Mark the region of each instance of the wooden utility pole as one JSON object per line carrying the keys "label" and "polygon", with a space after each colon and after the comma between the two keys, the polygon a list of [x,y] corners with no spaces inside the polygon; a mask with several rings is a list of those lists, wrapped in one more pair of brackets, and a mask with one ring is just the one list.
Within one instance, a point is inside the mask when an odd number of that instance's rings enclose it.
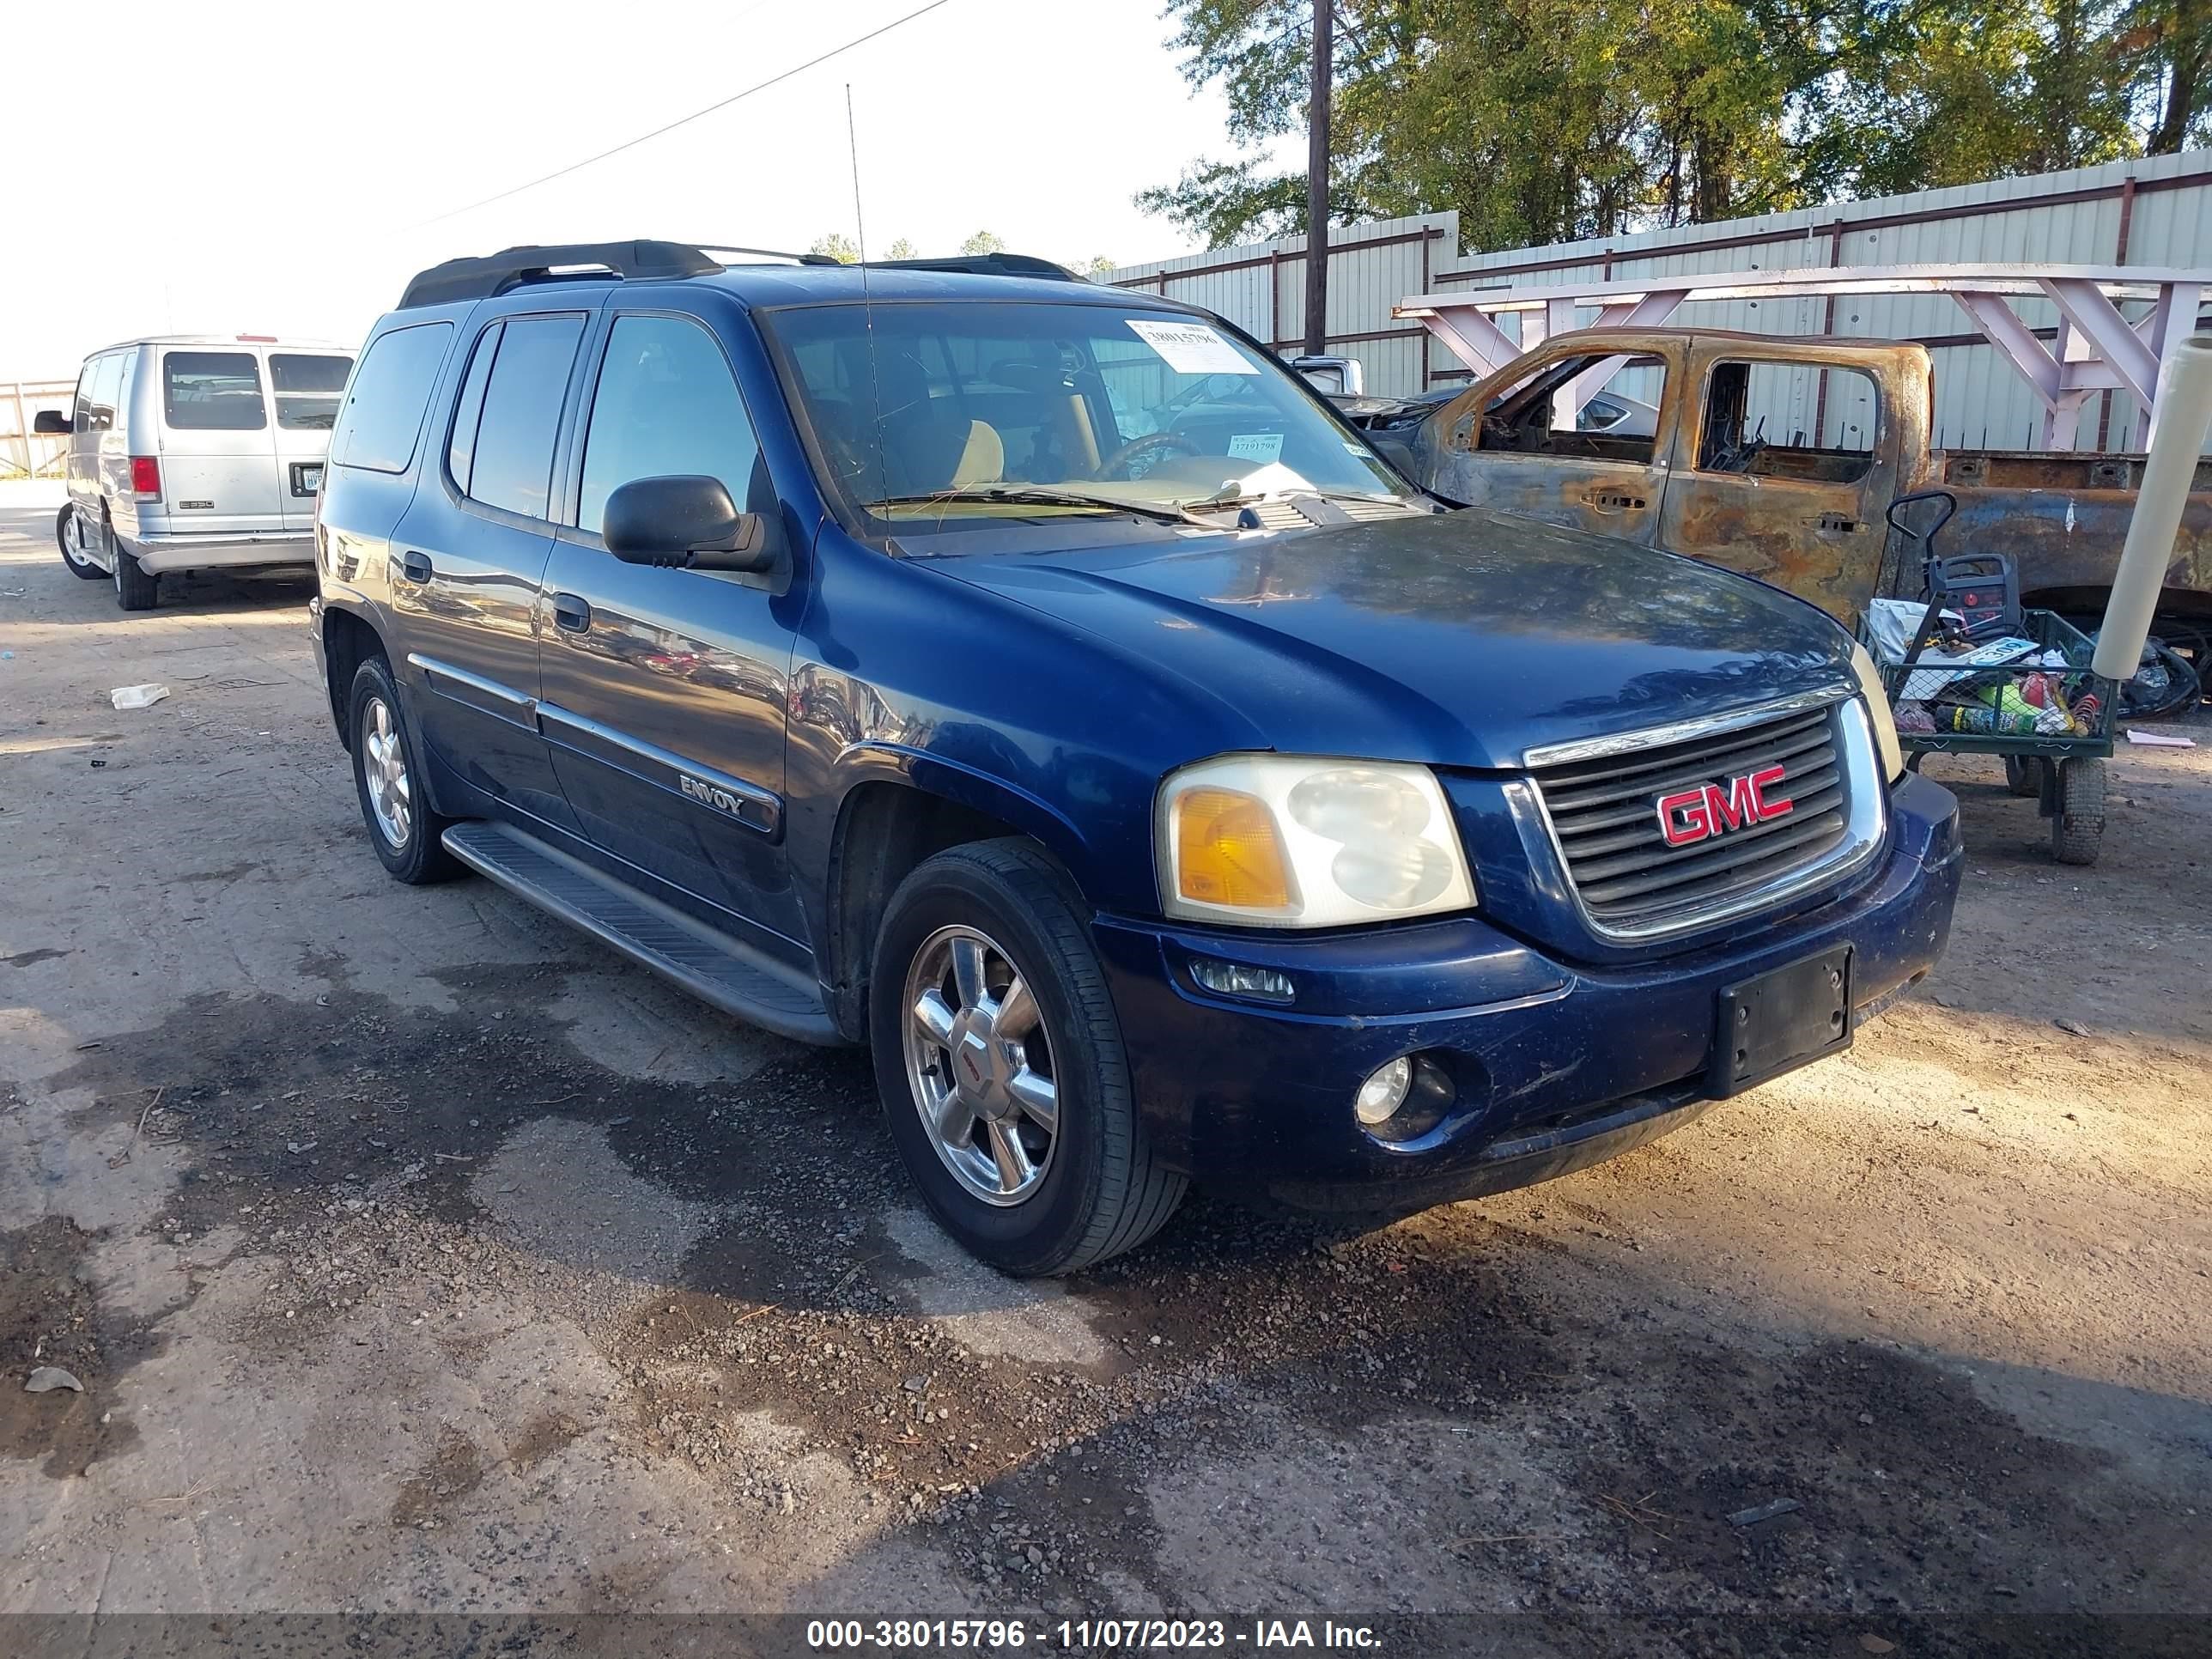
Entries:
{"label": "wooden utility pole", "polygon": [[1330,121],[1333,46],[1332,0],[1314,0],[1310,88],[1307,251],[1304,314],[1305,354],[1317,356],[1327,351],[1327,298],[1328,264]]}

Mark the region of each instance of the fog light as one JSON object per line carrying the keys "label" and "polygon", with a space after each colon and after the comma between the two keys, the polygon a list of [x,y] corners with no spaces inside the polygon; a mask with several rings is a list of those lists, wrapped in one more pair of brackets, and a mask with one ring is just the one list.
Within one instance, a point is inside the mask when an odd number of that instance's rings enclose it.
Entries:
{"label": "fog light", "polygon": [[1355,1112],[1359,1122],[1371,1128],[1385,1123],[1404,1103],[1413,1076],[1411,1060],[1401,1056],[1376,1069],[1363,1084],[1355,1100]]}
{"label": "fog light", "polygon": [[1202,988],[1220,994],[1285,1004],[1294,1001],[1293,986],[1286,975],[1274,970],[1206,958],[1194,958],[1190,965],[1193,977]]}

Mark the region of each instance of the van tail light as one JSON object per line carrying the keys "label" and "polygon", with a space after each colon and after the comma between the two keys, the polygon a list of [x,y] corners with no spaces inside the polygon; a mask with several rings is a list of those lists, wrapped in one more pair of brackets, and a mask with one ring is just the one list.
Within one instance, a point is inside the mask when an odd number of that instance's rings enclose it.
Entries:
{"label": "van tail light", "polygon": [[158,459],[151,456],[131,457],[130,464],[132,494],[138,499],[159,499],[161,490]]}

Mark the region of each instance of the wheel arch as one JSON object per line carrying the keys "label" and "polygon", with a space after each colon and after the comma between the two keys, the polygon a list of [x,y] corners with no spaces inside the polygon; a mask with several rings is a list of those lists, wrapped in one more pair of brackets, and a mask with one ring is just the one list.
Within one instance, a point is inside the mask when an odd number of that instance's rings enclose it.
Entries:
{"label": "wheel arch", "polygon": [[356,611],[325,604],[320,623],[326,676],[326,693],[331,717],[342,745],[350,750],[352,739],[349,728],[348,705],[353,678],[361,664],[374,655],[391,663],[390,654],[374,624]]}
{"label": "wheel arch", "polygon": [[1079,890],[1083,842],[1074,826],[1050,806],[1003,781],[933,757],[882,748],[851,757],[829,843],[824,877],[818,968],[830,1011],[841,1031],[858,1041],[866,1037],[868,988],[876,937],[890,898],[902,881],[923,861],[951,848],[981,841],[1014,837],[1037,846],[1067,871]]}

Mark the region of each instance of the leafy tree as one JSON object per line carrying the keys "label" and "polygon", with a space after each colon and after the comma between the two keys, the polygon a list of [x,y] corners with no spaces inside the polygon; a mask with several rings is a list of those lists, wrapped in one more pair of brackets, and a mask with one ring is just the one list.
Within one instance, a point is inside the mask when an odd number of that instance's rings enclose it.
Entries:
{"label": "leafy tree", "polygon": [[907,238],[902,237],[894,241],[890,246],[886,257],[894,259],[906,259],[918,257],[915,246]]}
{"label": "leafy tree", "polygon": [[[2172,150],[2212,133],[2212,0],[1336,0],[1330,216],[1381,217],[1455,207],[1469,244],[1492,248],[1599,235]],[[1166,0],[1186,78],[1224,89],[1237,155],[1195,161],[1176,181],[1140,192],[1139,205],[1176,220],[1214,246],[1304,229],[1304,173],[1271,169],[1257,153],[1267,142],[1304,128],[1310,53],[1311,0]]]}
{"label": "leafy tree", "polygon": [[1006,246],[1001,238],[988,229],[975,232],[961,244],[959,252],[964,255],[984,255],[1005,251]]}
{"label": "leafy tree", "polygon": [[825,254],[842,264],[854,264],[860,258],[858,247],[854,240],[840,233],[833,232],[818,238],[808,252],[817,254]]}
{"label": "leafy tree", "polygon": [[1106,256],[1097,254],[1086,262],[1076,267],[1079,272],[1094,281],[1100,281],[1117,267],[1115,262]]}

